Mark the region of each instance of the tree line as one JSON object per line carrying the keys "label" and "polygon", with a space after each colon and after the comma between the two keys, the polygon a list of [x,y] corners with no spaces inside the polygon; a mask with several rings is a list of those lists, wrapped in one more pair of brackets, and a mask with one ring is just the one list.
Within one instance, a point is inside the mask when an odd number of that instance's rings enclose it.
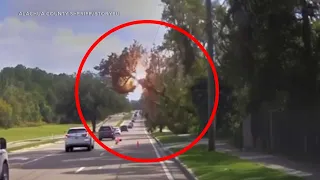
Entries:
{"label": "tree line", "polygon": [[[0,75],[0,128],[9,128],[19,126],[35,126],[47,123],[79,123],[80,121],[75,107],[74,92],[75,74],[57,74],[49,73],[38,68],[28,68],[22,65],[18,65],[15,67],[6,67],[1,70]],[[90,121],[101,120],[112,114],[125,111],[129,111],[131,107],[130,101],[123,95],[118,94],[108,87],[108,83],[98,75],[92,72],[88,71],[82,73],[81,78],[79,91],[82,110],[86,120]]]}
{"label": "tree line", "polygon": [[[212,10],[213,14],[214,59],[220,82],[220,103],[216,117],[217,125],[217,134],[221,136],[232,137],[235,144],[239,147],[243,147],[243,130],[244,122],[249,122],[249,130],[252,136],[253,147],[265,151],[271,151],[293,155],[320,157],[320,122],[319,95],[320,75],[319,71],[320,55],[320,22],[319,3],[311,0],[303,0],[295,1],[287,0],[281,1],[273,0],[265,1],[243,0],[231,0],[222,2],[214,1]],[[167,126],[171,130],[177,133],[200,132],[207,121],[207,64],[204,55],[192,42],[175,30],[169,30],[164,37],[164,43],[152,52],[157,54],[150,65],[155,86],[163,92],[144,95],[141,100],[147,112],[151,129]],[[207,28],[206,19],[206,10],[203,2],[193,0],[177,1],[161,0],[165,6],[162,16],[162,20],[177,25],[190,33],[206,46],[208,38],[205,33]]]}

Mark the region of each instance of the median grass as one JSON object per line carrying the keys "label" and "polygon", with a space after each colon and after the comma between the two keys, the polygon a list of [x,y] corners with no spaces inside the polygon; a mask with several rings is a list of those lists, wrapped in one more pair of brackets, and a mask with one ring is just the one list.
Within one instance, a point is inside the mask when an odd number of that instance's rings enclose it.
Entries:
{"label": "median grass", "polygon": [[0,136],[6,138],[8,142],[35,138],[48,136],[57,135],[61,135],[65,133],[68,129],[68,128],[76,126],[84,126],[81,124],[58,124],[56,125],[44,125],[32,127],[22,127],[6,129],[0,129]]}
{"label": "median grass", "polygon": [[[237,157],[229,155],[225,153],[217,152],[208,152],[206,145],[197,145],[182,155],[179,156],[179,159],[187,166],[192,170],[199,180],[211,180],[215,179],[220,180],[303,180],[303,178],[294,176],[288,175],[280,171],[267,168],[262,165],[245,160],[243,160]],[[171,151],[176,152],[181,148],[175,148]]]}
{"label": "median grass", "polygon": [[130,111],[129,113],[125,113],[122,119],[124,120],[128,120],[131,119],[132,115],[132,113]]}
{"label": "median grass", "polygon": [[116,127],[122,126],[121,125],[125,120],[126,119],[121,119],[123,120],[118,121],[116,125]]}
{"label": "median grass", "polygon": [[10,152],[11,152],[24,149],[28,148],[35,147],[46,144],[54,143],[59,141],[62,139],[52,139],[48,140],[45,140],[34,143],[25,144],[20,146],[12,147],[13,148],[8,147],[7,151]]}

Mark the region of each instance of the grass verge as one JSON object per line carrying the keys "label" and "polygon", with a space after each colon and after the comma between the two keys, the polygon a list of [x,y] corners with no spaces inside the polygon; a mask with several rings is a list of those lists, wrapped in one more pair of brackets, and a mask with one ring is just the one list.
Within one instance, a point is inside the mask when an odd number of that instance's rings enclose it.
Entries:
{"label": "grass verge", "polygon": [[28,148],[35,147],[46,144],[54,143],[62,140],[60,139],[52,139],[48,140],[44,140],[39,142],[26,144],[23,145],[10,148],[10,147],[6,150],[9,152],[11,152],[24,149]]}
{"label": "grass verge", "polygon": [[84,126],[81,124],[58,124],[54,125],[50,124],[51,125],[44,125],[32,127],[24,127],[5,129],[0,129],[0,136],[6,138],[7,142],[23,140],[42,137],[56,135],[61,135],[65,133],[68,129],[69,128],[75,126]]}
{"label": "grass verge", "polygon": [[[229,155],[225,153],[215,152],[208,152],[206,145],[197,145],[182,155],[179,156],[179,159],[195,173],[199,180],[210,180],[214,179],[225,180],[285,180],[303,180],[303,178],[294,176],[288,175],[280,171],[267,168],[262,165],[245,160],[243,160],[237,157]],[[175,148],[171,151],[176,152],[181,148]]]}
{"label": "grass verge", "polygon": [[160,142],[164,144],[180,142],[185,142],[192,141],[194,140],[196,136],[194,135],[185,136],[181,136],[174,134],[171,132],[161,132],[163,133],[157,132],[155,132],[151,134],[153,135],[153,136],[157,138]]}

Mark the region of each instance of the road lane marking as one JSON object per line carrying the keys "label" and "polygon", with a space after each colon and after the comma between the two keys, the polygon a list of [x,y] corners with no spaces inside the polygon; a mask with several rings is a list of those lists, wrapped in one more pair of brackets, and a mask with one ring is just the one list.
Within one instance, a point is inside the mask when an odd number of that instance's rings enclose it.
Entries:
{"label": "road lane marking", "polygon": [[37,161],[45,158],[51,156],[58,154],[60,153],[53,153],[51,154],[50,154],[37,158],[30,161],[29,161],[22,163],[21,162],[21,166],[34,162],[36,162]]}
{"label": "road lane marking", "polygon": [[13,157],[9,159],[11,160],[9,161],[16,160],[20,160],[25,161],[30,159],[31,158],[23,157]]}
{"label": "road lane marking", "polygon": [[85,167],[81,167],[74,172],[77,173],[83,170]]}
{"label": "road lane marking", "polygon": [[103,152],[99,154],[101,155],[99,156],[103,156],[105,153],[105,152]]}
{"label": "road lane marking", "polygon": [[62,162],[70,162],[83,161],[98,160],[102,157],[90,157],[88,158],[83,158],[69,159],[62,160]]}
{"label": "road lane marking", "polygon": [[[160,163],[163,169],[166,176],[167,176],[168,180],[174,180],[174,179],[172,175],[166,165],[163,161],[158,162]],[[152,146],[155,151],[157,158],[161,158],[160,154],[158,150],[155,146],[153,140],[154,139],[151,139],[148,133],[144,127],[144,132],[147,136]]]}
{"label": "road lane marking", "polygon": [[102,169],[102,166],[101,166],[97,169]]}

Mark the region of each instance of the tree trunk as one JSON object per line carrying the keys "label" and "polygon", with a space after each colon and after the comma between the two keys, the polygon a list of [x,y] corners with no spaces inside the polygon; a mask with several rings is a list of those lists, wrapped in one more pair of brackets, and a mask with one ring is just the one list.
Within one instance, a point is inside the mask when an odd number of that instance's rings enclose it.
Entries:
{"label": "tree trunk", "polygon": [[[214,49],[213,42],[213,34],[212,15],[212,5],[211,0],[206,0],[207,18],[207,27],[208,45],[208,51],[209,55],[213,60],[213,47]],[[213,108],[214,96],[214,83],[212,71],[210,66],[208,64],[208,116],[210,117]],[[215,121],[214,121],[209,129],[208,136],[208,151],[215,151]]]}
{"label": "tree trunk", "polygon": [[92,127],[94,134],[96,131],[96,116],[94,116],[94,118],[92,120]]}
{"label": "tree trunk", "polygon": [[163,131],[163,127],[162,123],[159,127],[159,132],[162,133]]}

